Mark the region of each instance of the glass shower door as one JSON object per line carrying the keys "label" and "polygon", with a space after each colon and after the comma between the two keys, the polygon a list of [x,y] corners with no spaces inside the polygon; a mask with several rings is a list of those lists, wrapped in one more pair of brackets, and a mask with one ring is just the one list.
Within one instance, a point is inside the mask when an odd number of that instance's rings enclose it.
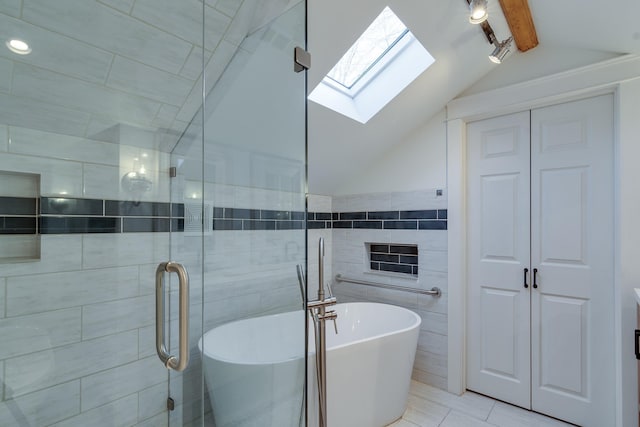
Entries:
{"label": "glass shower door", "polygon": [[[305,314],[296,268],[306,262],[306,122],[305,73],[294,73],[293,51],[296,46],[305,47],[305,24],[306,6],[304,1],[255,0],[224,2],[227,30],[219,32],[221,16],[204,14],[205,99],[203,108],[190,118],[190,124],[171,154],[171,166],[176,168],[176,176],[171,182],[172,203],[184,207],[179,220],[184,231],[171,234],[171,257],[184,263],[190,273],[190,362],[185,372],[170,372],[169,396],[174,406],[169,416],[171,426],[265,426],[283,427],[305,425],[304,387],[305,379]],[[178,345],[178,287],[173,277],[168,290],[170,349],[175,355]]]}
{"label": "glass shower door", "polygon": [[[155,354],[155,272],[159,263],[171,260],[181,262],[171,244],[184,233],[184,206],[171,200],[171,154],[202,105],[202,33],[204,16],[219,17],[210,32],[221,32],[229,26],[232,1],[225,1],[217,8],[197,0],[174,1],[168,0],[59,0],[0,1],[0,425],[25,427],[64,426],[167,426],[169,419],[167,404],[169,374]],[[192,281],[197,284],[199,271],[195,267]],[[166,280],[175,287],[174,275]]]}
{"label": "glass shower door", "polygon": [[[305,45],[305,2],[282,0],[21,0],[0,2],[0,374],[0,426],[212,426],[216,416],[216,426],[250,424],[283,426],[303,424],[304,316],[295,266],[305,263],[305,75],[293,72],[293,48]],[[190,277],[190,363],[183,372],[167,371],[156,355],[155,282],[157,265],[171,260],[185,265]],[[250,366],[227,378],[217,392],[209,393],[214,382],[206,380],[207,359],[197,345],[205,333],[217,326],[252,317],[262,319],[254,344],[271,332],[270,349],[266,345],[234,354]],[[176,274],[166,274],[166,337],[169,354],[178,355],[178,286]],[[244,420],[236,418],[238,412],[220,413],[228,393],[242,393],[248,383],[265,398],[258,407],[243,406]],[[284,334],[279,326],[266,328],[267,320],[291,312],[292,333]],[[213,348],[236,350],[242,342],[227,338]],[[266,367],[260,374],[250,370],[260,363]],[[277,370],[291,359],[294,369]],[[20,51],[21,43],[10,41],[17,38],[30,46]],[[284,357],[274,350],[292,348]]]}

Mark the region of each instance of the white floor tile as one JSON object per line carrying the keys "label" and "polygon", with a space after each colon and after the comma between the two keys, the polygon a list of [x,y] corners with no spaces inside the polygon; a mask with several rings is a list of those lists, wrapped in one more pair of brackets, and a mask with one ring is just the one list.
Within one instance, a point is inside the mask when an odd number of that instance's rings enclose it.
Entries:
{"label": "white floor tile", "polygon": [[412,381],[407,408],[402,419],[387,427],[549,427],[568,427],[573,426],[561,421],[471,392],[458,396],[417,381]]}
{"label": "white floor tile", "polygon": [[408,408],[403,416],[403,419],[418,425],[421,427],[438,427],[450,411],[450,408],[438,404],[430,401],[418,396],[409,394]]}
{"label": "white floor tile", "polygon": [[501,402],[496,403],[487,421],[490,423],[500,427],[566,427],[571,425],[555,419],[533,412]]}
{"label": "white floor tile", "polygon": [[456,411],[451,411],[440,425],[440,427],[493,427],[492,425],[476,418],[472,417]]}
{"label": "white floor tile", "polygon": [[401,419],[393,423],[386,427],[422,427],[410,422],[403,419]]}
{"label": "white floor tile", "polygon": [[410,393],[428,400],[450,408],[457,411],[471,416],[481,420],[486,420],[494,404],[495,400],[470,392],[466,392],[461,396],[457,396],[440,389],[435,388],[412,380]]}

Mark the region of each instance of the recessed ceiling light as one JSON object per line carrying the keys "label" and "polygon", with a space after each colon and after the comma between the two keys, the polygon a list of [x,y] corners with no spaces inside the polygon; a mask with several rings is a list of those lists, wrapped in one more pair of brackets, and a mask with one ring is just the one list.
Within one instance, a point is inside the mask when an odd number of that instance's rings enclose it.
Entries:
{"label": "recessed ceiling light", "polygon": [[29,54],[32,50],[29,45],[25,41],[18,39],[11,39],[6,42],[7,48],[16,54],[25,55]]}

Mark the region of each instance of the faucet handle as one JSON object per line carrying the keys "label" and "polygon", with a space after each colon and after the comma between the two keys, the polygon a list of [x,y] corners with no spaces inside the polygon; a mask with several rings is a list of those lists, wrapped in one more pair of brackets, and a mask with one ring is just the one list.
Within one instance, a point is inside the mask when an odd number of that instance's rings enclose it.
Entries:
{"label": "faucet handle", "polygon": [[334,297],[334,295],[332,291],[331,283],[329,282],[327,282],[328,293],[330,298]]}
{"label": "faucet handle", "polygon": [[333,320],[334,328],[336,335],[338,334],[337,321],[336,322],[337,316],[337,314],[335,310],[331,310],[326,312],[322,319],[329,319]]}

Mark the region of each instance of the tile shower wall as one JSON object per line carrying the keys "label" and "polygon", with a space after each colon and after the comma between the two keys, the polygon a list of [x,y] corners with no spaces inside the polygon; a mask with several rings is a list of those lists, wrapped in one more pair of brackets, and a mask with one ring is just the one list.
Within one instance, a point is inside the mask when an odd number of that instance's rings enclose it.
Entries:
{"label": "tile shower wall", "polygon": [[[393,304],[411,309],[421,316],[422,321],[413,373],[414,379],[443,389],[447,388],[447,272],[446,189],[443,196],[438,196],[435,189],[422,191],[366,194],[334,197],[331,201],[333,213],[370,213],[364,217],[368,221],[381,223],[377,228],[356,228],[356,222],[363,220],[343,218],[354,223],[348,228],[337,228],[335,222],[331,234],[332,269],[327,278],[339,273],[353,278],[421,289],[429,289],[437,285],[444,292],[440,298],[341,282],[332,285],[339,302],[369,301]],[[418,246],[418,278],[400,274],[371,271],[366,249],[366,243],[394,243]],[[402,211],[413,212],[402,215]]]}
{"label": "tile shower wall", "polygon": [[[206,304],[204,330],[240,318],[295,309],[303,305],[294,269],[305,260],[304,229],[298,228],[305,199],[298,193],[207,183],[203,200],[222,208],[211,216],[212,229],[203,240],[199,233],[144,232],[76,233],[69,227],[41,235],[41,259],[33,262],[0,264],[0,336],[4,337],[0,349],[0,425],[145,425],[160,427],[166,424],[167,372],[155,356],[154,281],[157,264],[172,258],[195,267],[189,270],[191,281],[191,364],[185,374],[172,374],[172,381],[181,385],[171,390],[176,402],[190,402],[170,413],[176,423],[197,418],[202,402],[200,395],[198,338],[202,303]],[[163,172],[169,167],[169,155],[150,149],[75,138],[83,150],[59,152],[46,146],[38,152],[33,144],[60,140],[59,135],[15,127],[5,128],[12,144],[0,144],[0,170],[41,174],[43,205],[60,198],[99,201],[103,214],[122,215],[123,222],[130,213],[117,210],[132,197],[120,188],[120,178],[130,170],[131,159],[144,153],[151,159],[146,167],[154,180],[153,192],[144,194],[138,207],[168,207],[170,179]],[[215,228],[216,221],[232,220],[256,209],[268,221],[276,221],[275,229],[258,229],[251,224],[241,230]],[[179,176],[172,191],[177,206],[188,201],[192,183]],[[177,337],[175,312],[170,332]],[[289,220],[282,218],[283,212],[289,212]],[[203,249],[207,260],[202,268]],[[44,215],[56,216],[45,208]]]}
{"label": "tile shower wall", "polygon": [[[153,344],[154,304],[153,273],[157,264],[169,258],[169,236],[167,232],[102,234],[56,234],[52,228],[53,234],[41,234],[41,259],[36,261],[0,264],[0,414],[0,425],[135,425],[165,414],[162,405],[143,406],[141,402],[152,400],[163,403],[166,396],[167,373],[155,356]],[[40,189],[43,197],[130,201],[134,198],[120,187],[120,178],[133,168],[133,159],[145,153],[147,171],[154,184],[152,190],[134,199],[169,203],[169,180],[164,172],[169,164],[169,155],[152,149],[65,136],[25,128],[0,126],[0,170],[41,175]]]}

